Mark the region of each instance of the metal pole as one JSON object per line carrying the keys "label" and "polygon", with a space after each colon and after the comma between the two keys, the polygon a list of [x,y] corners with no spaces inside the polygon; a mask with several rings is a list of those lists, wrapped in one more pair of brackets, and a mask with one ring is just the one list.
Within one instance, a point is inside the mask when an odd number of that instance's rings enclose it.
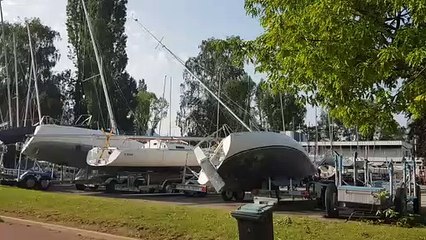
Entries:
{"label": "metal pole", "polygon": [[151,32],[143,25],[136,19],[134,19],[154,40],[170,54],[187,70],[189,75],[194,78],[197,82],[199,82],[201,86],[215,98],[237,121],[249,131],[251,132],[252,131],[250,127],[235,114],[224,102],[220,100],[220,98],[211,91],[194,73],[186,66],[184,61],[181,59],[168,48]]}
{"label": "metal pole", "polygon": [[117,128],[115,120],[113,113],[111,104],[107,88],[102,66],[101,61],[94,38],[92,26],[87,11],[84,0],[81,0],[83,9],[91,38],[91,40],[97,63],[99,70],[100,75],[103,89],[106,101],[108,113],[109,115],[112,132],[116,132]]}
{"label": "metal pole", "polygon": [[[164,78],[163,89],[162,97],[164,100],[165,96],[165,92],[166,86],[167,76],[166,74]],[[161,130],[162,122],[160,119],[159,126],[159,131],[158,129],[160,136],[161,134]]]}
{"label": "metal pole", "polygon": [[314,162],[316,162],[316,158],[318,153],[318,129],[317,114],[317,108],[315,105],[315,149]]}
{"label": "metal pole", "polygon": [[284,109],[283,106],[282,94],[280,91],[279,95],[280,99],[281,110],[282,124],[282,128],[285,134],[286,129],[285,126]]}
{"label": "metal pole", "polygon": [[[219,117],[220,111],[220,104],[218,100],[217,105],[217,112],[216,119],[217,117],[216,126],[217,124],[216,129],[216,138],[220,137],[219,136],[219,125],[220,115]],[[219,79],[218,83],[219,81],[218,90],[218,98],[220,98],[221,90],[221,73],[219,70]]]}
{"label": "metal pole", "polygon": [[171,121],[172,114],[171,116],[172,112],[171,110],[172,106],[172,77],[170,77],[170,82],[169,99],[169,136],[172,136],[171,128],[172,124],[172,119]]}
{"label": "metal pole", "polygon": [[16,45],[15,33],[13,33],[13,38],[14,56],[14,60],[15,78],[15,89],[16,107],[16,126],[19,127],[20,127],[19,113],[19,92],[18,79],[17,62]]}
{"label": "metal pole", "polygon": [[368,161],[366,158],[364,161],[364,178],[365,186],[368,186],[369,182],[368,184]]}
{"label": "metal pole", "polygon": [[356,161],[357,157],[357,153],[356,151],[354,155],[353,170],[353,176],[354,186],[358,185],[357,184],[357,170]]}
{"label": "metal pole", "polygon": [[27,30],[29,43],[31,56],[31,64],[33,75],[34,82],[36,94],[37,108],[39,120],[39,124],[41,124],[41,118],[42,120],[41,111],[40,103],[38,86],[37,81],[37,73],[35,67],[35,61],[32,44],[30,30],[28,22],[27,25]]}
{"label": "metal pole", "polygon": [[8,65],[7,50],[5,36],[4,23],[2,7],[1,0],[0,2],[0,13],[2,28],[2,39],[3,43],[4,61],[4,65],[6,73],[7,93],[8,101],[9,121],[9,126],[13,128],[12,109],[10,83],[10,79],[8,69]]}
{"label": "metal pole", "polygon": [[30,97],[31,91],[30,92],[31,86],[31,82],[32,82],[31,80],[32,68],[31,66],[30,71],[28,78],[28,86],[26,99],[26,103],[24,115],[24,121],[23,126],[26,127],[27,122],[28,110],[30,101]]}

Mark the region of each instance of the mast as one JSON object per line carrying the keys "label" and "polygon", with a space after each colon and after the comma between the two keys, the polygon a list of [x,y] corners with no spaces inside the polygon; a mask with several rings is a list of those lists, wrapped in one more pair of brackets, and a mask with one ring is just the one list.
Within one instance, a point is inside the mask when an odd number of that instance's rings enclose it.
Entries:
{"label": "mast", "polygon": [[42,120],[41,111],[40,103],[38,86],[37,81],[37,75],[35,65],[35,61],[33,49],[32,44],[31,35],[29,25],[29,23],[27,23],[27,29],[29,44],[31,56],[31,65],[33,74],[33,78],[35,87],[36,95],[37,108],[39,121],[39,124],[41,124],[41,118]]}
{"label": "mast", "polygon": [[10,85],[10,81],[8,69],[8,63],[7,52],[5,36],[4,23],[2,7],[1,0],[0,1],[0,13],[2,28],[2,40],[3,44],[4,60],[4,65],[6,72],[7,93],[8,101],[9,121],[9,126],[12,127],[13,127],[12,111],[12,105]]}
{"label": "mast", "polygon": [[[166,81],[167,83],[167,75],[164,76],[163,89],[162,98],[165,99]],[[159,125],[159,129],[158,131],[161,136],[161,128],[162,122],[160,119]]]}
{"label": "mast", "polygon": [[14,51],[13,49],[14,57],[14,62],[15,80],[15,89],[16,107],[16,127],[20,127],[19,112],[19,93],[18,78],[17,63],[16,46],[15,33],[13,33],[13,43]]}
{"label": "mast", "polygon": [[[216,118],[217,116],[216,126],[217,124],[216,129],[216,138],[219,138],[219,128],[220,112],[220,104],[218,100],[217,105],[217,114]],[[221,82],[222,78],[221,75],[221,71],[219,71],[219,79],[218,92],[217,94],[220,99],[221,89]]]}
{"label": "mast", "polygon": [[111,128],[112,132],[115,133],[117,129],[116,123],[115,121],[109,96],[103,71],[103,68],[101,63],[101,59],[98,52],[93,33],[93,31],[89,16],[87,12],[87,11],[84,0],[81,0],[83,9],[88,27],[95,56],[99,70],[99,72],[103,89],[107,106],[107,108],[110,120]]}
{"label": "mast", "polygon": [[172,102],[171,104],[172,98],[172,77],[170,77],[170,83],[169,98],[169,136],[172,136],[171,128],[172,122],[171,117],[172,117],[171,115],[172,111],[171,113]]}
{"label": "mast", "polygon": [[279,95],[280,99],[281,110],[282,124],[282,125],[284,133],[285,133],[286,129],[285,128],[285,122],[284,113],[283,102],[282,98],[282,94],[280,91]]}
{"label": "mast", "polygon": [[26,127],[27,122],[28,110],[30,101],[31,85],[31,81],[32,67],[31,65],[30,71],[28,77],[28,86],[26,100],[25,110],[24,115],[24,119],[23,126]]}
{"label": "mast", "polygon": [[137,19],[133,18],[153,39],[179,62],[188,72],[190,76],[194,79],[208,92],[233,116],[241,125],[249,131],[252,132],[251,128],[234,113],[219,97],[215,94],[197,77],[185,64],[185,62],[174,53],[166,46],[151,32],[144,25],[140,23]]}

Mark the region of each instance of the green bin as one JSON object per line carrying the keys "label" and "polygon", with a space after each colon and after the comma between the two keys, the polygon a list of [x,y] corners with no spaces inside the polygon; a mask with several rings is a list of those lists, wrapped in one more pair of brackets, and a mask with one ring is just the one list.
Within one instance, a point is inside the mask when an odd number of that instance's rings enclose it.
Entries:
{"label": "green bin", "polygon": [[247,204],[242,206],[235,211],[230,214],[238,221],[239,240],[274,240],[273,227],[273,214],[272,210],[273,206],[264,204]]}

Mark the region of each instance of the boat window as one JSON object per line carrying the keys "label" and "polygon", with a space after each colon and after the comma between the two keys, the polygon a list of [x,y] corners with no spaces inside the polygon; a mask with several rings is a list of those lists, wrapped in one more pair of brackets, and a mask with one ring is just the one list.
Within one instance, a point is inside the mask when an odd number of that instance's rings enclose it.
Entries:
{"label": "boat window", "polygon": [[176,149],[185,149],[185,147],[183,146],[176,146]]}

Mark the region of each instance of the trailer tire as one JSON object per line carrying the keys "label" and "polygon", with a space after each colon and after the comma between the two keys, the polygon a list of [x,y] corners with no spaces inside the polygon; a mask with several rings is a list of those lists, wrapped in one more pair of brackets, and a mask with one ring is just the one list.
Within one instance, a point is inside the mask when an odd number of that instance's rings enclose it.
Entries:
{"label": "trailer tire", "polygon": [[38,183],[37,182],[37,187],[41,190],[45,191],[48,190],[51,184],[51,181],[48,179],[40,179]]}
{"label": "trailer tire", "polygon": [[83,191],[87,188],[86,187],[84,184],[75,184],[75,188],[78,190]]}
{"label": "trailer tire", "polygon": [[420,186],[416,185],[415,189],[416,189],[417,196],[413,201],[413,212],[416,214],[420,214],[421,210],[421,191]]}
{"label": "trailer tire", "polygon": [[406,215],[407,211],[407,198],[406,189],[405,187],[401,187],[396,189],[395,197],[394,201],[395,209],[400,215]]}
{"label": "trailer tire", "polygon": [[35,188],[37,184],[37,180],[34,176],[30,175],[31,176],[28,176],[24,178],[22,184],[23,182],[23,187],[27,189],[35,189]]}
{"label": "trailer tire", "polygon": [[337,198],[337,187],[334,185],[336,184],[328,184],[325,190],[325,199],[324,197],[325,203],[325,211],[326,215],[324,216],[331,218],[336,218],[340,215],[339,214],[337,207],[338,203]]}
{"label": "trailer tire", "polygon": [[89,186],[89,190],[94,191],[96,191],[99,187],[99,185],[95,185],[93,186]]}
{"label": "trailer tire", "polygon": [[224,190],[221,192],[221,196],[223,200],[227,202],[232,200],[233,196],[233,192],[228,190]]}
{"label": "trailer tire", "polygon": [[173,184],[168,182],[168,184],[167,182],[163,188],[163,192],[165,193],[169,193],[170,194],[175,192],[174,189],[174,188]]}
{"label": "trailer tire", "polygon": [[233,198],[238,202],[242,202],[244,199],[245,195],[245,191],[236,191],[238,192],[233,192]]}
{"label": "trailer tire", "polygon": [[117,183],[117,181],[113,180],[109,182],[106,186],[106,192],[109,193],[113,193],[117,190],[115,190],[115,186]]}

